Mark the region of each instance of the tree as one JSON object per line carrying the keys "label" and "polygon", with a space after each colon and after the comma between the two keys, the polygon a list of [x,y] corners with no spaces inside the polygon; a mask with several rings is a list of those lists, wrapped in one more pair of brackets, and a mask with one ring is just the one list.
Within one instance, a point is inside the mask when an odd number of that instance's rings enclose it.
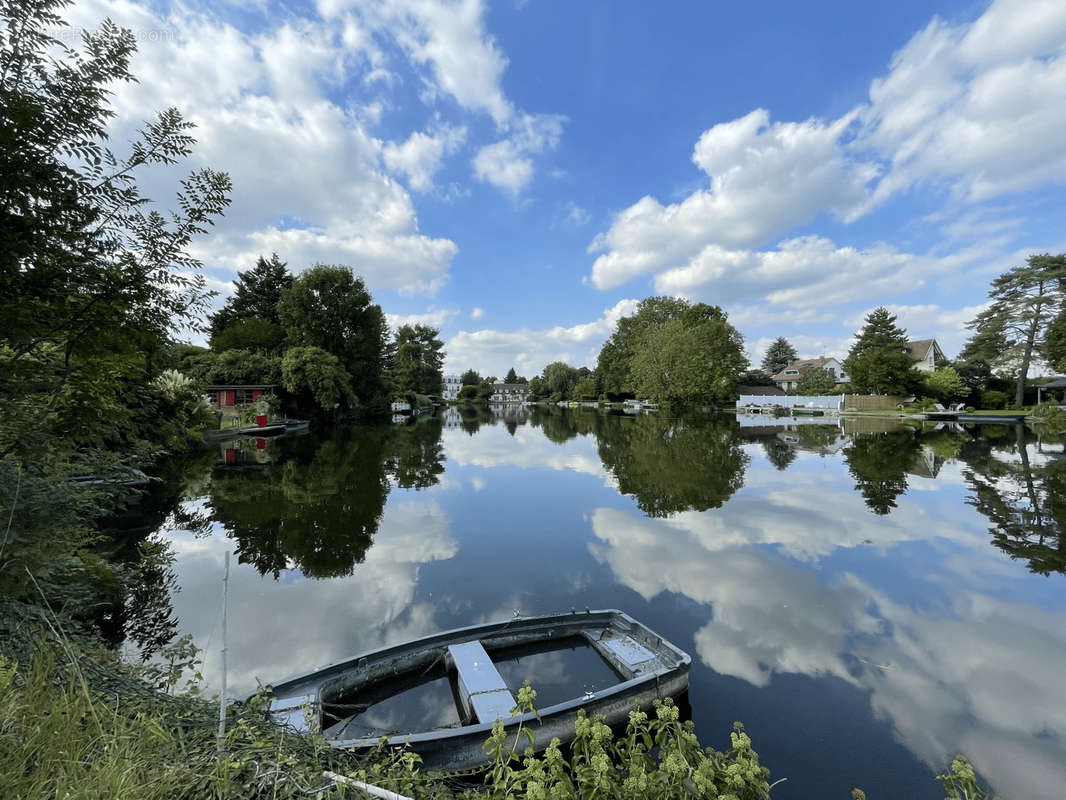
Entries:
{"label": "tree", "polygon": [[993,363],[1006,369],[1015,379],[1015,404],[1021,406],[1024,400],[1025,384],[1034,353],[1039,353],[1043,348],[1050,324],[1063,308],[1063,284],[1066,279],[1066,253],[1055,256],[1046,253],[1027,257],[1026,265],[1013,268],[993,280],[989,295],[993,304],[967,325],[976,332],[963,354],[990,356]]}
{"label": "tree", "polygon": [[783,337],[778,337],[770,344],[762,361],[761,366],[762,370],[772,375],[776,375],[798,358],[795,348]]}
{"label": "tree", "polygon": [[662,325],[671,320],[679,319],[690,306],[684,299],[657,295],[641,301],[633,315],[621,318],[616,325],[615,330],[601,349],[597,363],[597,371],[603,392],[611,396],[632,395],[635,390],[631,369],[636,340],[648,330]]}
{"label": "tree", "polygon": [[477,371],[473,369],[469,369],[461,375],[461,382],[462,386],[471,385],[477,386],[481,381],[481,377]]}
{"label": "tree", "polygon": [[514,384],[518,382],[518,377],[513,366],[508,371],[504,379],[504,383],[509,384]]}
{"label": "tree", "polygon": [[342,366],[351,378],[352,390],[364,405],[384,395],[382,378],[383,356],[386,348],[387,328],[384,314],[379,305],[374,304],[362,278],[354,276],[350,268],[343,266],[316,265],[299,276],[282,294],[279,306],[279,314],[289,346],[317,347],[338,357]]}
{"label": "tree", "polygon": [[234,322],[211,336],[211,347],[216,351],[235,349],[272,353],[280,350],[284,340],[284,333],[280,326],[270,320],[259,317],[252,317]]}
{"label": "tree", "polygon": [[1056,372],[1066,372],[1066,308],[1057,315],[1048,328],[1045,344],[1044,354],[1048,362]]}
{"label": "tree", "polygon": [[908,350],[906,332],[895,324],[897,318],[884,307],[878,307],[867,315],[863,329],[857,334],[858,338],[844,362],[844,367],[854,389],[859,393],[882,394],[909,394],[915,386],[918,377]]}
{"label": "tree", "polygon": [[586,375],[580,377],[573,386],[570,394],[571,398],[580,401],[595,401],[598,396],[595,379],[592,375]]}
{"label": "tree", "polygon": [[439,338],[439,330],[425,325],[419,324],[414,326],[404,325],[397,330],[395,338],[395,364],[393,372],[393,389],[401,394],[411,392],[428,395],[440,395],[443,390],[443,342]]}
{"label": "tree", "polygon": [[822,367],[805,370],[796,383],[796,394],[809,396],[833,394],[837,392],[837,380],[835,374],[830,370]]}
{"label": "tree", "polygon": [[925,394],[944,402],[958,398],[963,398],[969,395],[971,390],[952,366],[945,366],[923,376],[923,390]]}
{"label": "tree", "polygon": [[292,285],[293,277],[287,272],[287,264],[279,259],[277,253],[273,253],[269,261],[260,256],[252,269],[238,273],[234,292],[223,307],[211,317],[212,343],[217,335],[234,324],[243,320],[262,319],[279,326],[278,306],[283,291]]}
{"label": "tree", "polygon": [[459,399],[470,401],[477,399],[478,395],[478,386],[472,384],[468,384],[461,387],[459,394]]}
{"label": "tree", "polygon": [[309,396],[322,410],[332,410],[336,404],[343,402],[350,405],[357,401],[352,391],[350,376],[344,369],[338,357],[316,346],[288,348],[281,362],[282,381],[289,394]]}
{"label": "tree", "polygon": [[542,373],[542,381],[547,392],[553,396],[557,396],[561,399],[569,398],[572,386],[576,383],[579,377],[577,370],[561,361],[557,361],[546,365]]}
{"label": "tree", "polygon": [[664,401],[686,403],[701,401],[720,403],[728,401],[733,395],[738,377],[748,364],[741,334],[728,323],[727,316],[719,307],[698,304],[686,310],[682,317],[643,331],[635,342],[631,373],[638,394]]}
{"label": "tree", "polygon": [[173,108],[159,114],[130,145],[128,155],[117,155],[108,147],[110,85],[134,80],[127,67],[136,49],[134,35],[108,22],[82,34],[81,53],[51,35],[63,22],[54,11],[66,3],[43,0],[34,3],[4,3],[0,40],[0,419],[0,456],[18,453],[41,462],[44,447],[74,448],[122,442],[151,431],[150,421],[140,418],[144,387],[161,368],[158,363],[173,331],[196,329],[209,297],[199,263],[187,250],[193,239],[205,231],[229,204],[230,181],[226,174],[203,168],[182,181],[176,200],[177,212],[164,215],[152,207],[136,185],[140,171],[153,165],[175,163],[192,153],[191,125]]}

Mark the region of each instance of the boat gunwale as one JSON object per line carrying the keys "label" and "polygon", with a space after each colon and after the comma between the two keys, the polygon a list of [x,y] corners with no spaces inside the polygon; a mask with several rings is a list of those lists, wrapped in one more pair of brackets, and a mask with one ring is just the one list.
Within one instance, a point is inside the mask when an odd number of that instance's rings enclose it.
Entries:
{"label": "boat gunwale", "polygon": [[[664,678],[687,673],[691,664],[690,655],[644,624],[618,609],[585,610],[587,611],[525,617],[461,627],[363,653],[294,675],[265,687],[276,701],[303,696],[322,707],[322,689],[351,670],[366,669],[376,663],[387,662],[390,657],[415,656],[421,649],[431,652],[457,640],[488,639],[508,633],[533,633],[541,626],[547,632],[563,626],[578,628],[570,635],[579,634],[580,629],[595,628],[611,629],[617,621],[630,629],[627,633],[641,633],[643,638],[654,639],[657,657],[669,653],[677,659],[673,666],[662,666],[653,671],[622,680],[589,696],[575,697],[538,711],[542,719],[571,712],[581,707],[642,688],[646,684],[658,684]],[[329,740],[331,746],[344,749],[359,749],[376,745],[383,736],[391,741],[417,743],[479,734],[492,729],[492,721],[462,726],[401,734],[380,734],[370,737]],[[537,719],[536,714],[514,715],[503,722],[506,728]]]}

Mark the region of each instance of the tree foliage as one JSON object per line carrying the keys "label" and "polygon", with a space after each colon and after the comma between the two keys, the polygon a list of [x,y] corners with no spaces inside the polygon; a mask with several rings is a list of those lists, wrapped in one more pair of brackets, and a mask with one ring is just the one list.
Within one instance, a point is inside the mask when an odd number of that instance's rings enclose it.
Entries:
{"label": "tree foliage", "polygon": [[970,394],[971,389],[952,366],[945,366],[923,375],[923,393],[943,402],[966,397]]}
{"label": "tree foliage", "polygon": [[911,394],[918,378],[908,351],[906,331],[896,325],[896,317],[883,307],[878,307],[867,315],[864,326],[857,335],[857,339],[843,365],[853,387],[858,393],[883,394]]}
{"label": "tree foliage", "polygon": [[300,275],[282,295],[279,305],[279,315],[290,346],[315,347],[335,355],[350,378],[352,390],[362,403],[368,403],[383,396],[382,370],[387,334],[385,317],[379,305],[374,304],[362,278],[354,276],[350,268],[343,266],[316,265]]}
{"label": "tree foliage", "polygon": [[252,269],[238,273],[238,277],[234,283],[235,289],[222,308],[211,317],[212,346],[218,349],[226,349],[215,344],[215,337],[236,323],[252,319],[264,320],[275,325],[280,325],[278,307],[282,293],[293,283],[293,277],[287,272],[287,264],[281,261],[276,252],[268,260],[260,256]]}
{"label": "tree foliage", "polygon": [[1046,254],[1028,256],[1025,265],[1014,267],[993,280],[989,293],[992,304],[967,325],[975,332],[961,354],[963,361],[984,360],[995,369],[1011,376],[1015,379],[1015,404],[1020,406],[1024,402],[1025,383],[1033,358],[1044,349],[1052,323],[1063,309],[1063,284],[1066,280],[1066,253],[1055,256]]}
{"label": "tree foliage", "polygon": [[279,325],[267,319],[259,317],[252,317],[234,322],[212,335],[210,342],[212,349],[219,352],[232,349],[246,350],[267,353],[276,353],[281,349],[285,338],[284,332]]}
{"label": "tree foliage", "polygon": [[[109,148],[107,126],[114,113],[108,99],[112,84],[134,80],[128,69],[135,47],[134,35],[107,22],[84,34],[80,52],[51,35],[64,23],[54,12],[64,3],[46,0],[35,3],[4,4],[4,24],[0,32],[0,414],[5,422],[0,437],[0,454],[39,452],[46,440],[58,432],[64,441],[100,445],[107,436],[128,437],[138,424],[139,392],[158,371],[159,356],[173,330],[196,328],[209,295],[198,263],[187,248],[229,204],[230,181],[225,174],[202,168],[183,180],[175,201],[179,211],[163,215],[148,203],[135,182],[144,167],[176,163],[192,152],[191,124],[170,108],[148,123],[123,156]],[[112,424],[108,415],[123,417]]]}
{"label": "tree foliage", "polygon": [[796,394],[809,396],[826,395],[837,393],[838,389],[836,375],[829,369],[822,367],[807,369],[800,377],[796,384]]}
{"label": "tree foliage", "polygon": [[439,337],[439,330],[425,325],[419,324],[414,326],[404,325],[397,330],[395,338],[395,364],[392,376],[393,390],[399,393],[418,393],[428,395],[440,395],[443,390],[443,363],[444,357],[443,342]]}
{"label": "tree foliage", "polygon": [[717,307],[698,304],[685,310],[680,317],[642,331],[634,342],[631,375],[637,395],[667,402],[691,403],[700,401],[722,403],[732,398],[738,377],[747,366],[742,336],[727,320],[727,314]]}
{"label": "tree foliage", "polygon": [[308,346],[288,348],[281,362],[282,383],[288,392],[298,396],[302,394],[310,397],[319,408],[330,410],[337,404],[353,405],[356,401],[351,385],[351,379],[338,357],[320,348]]}
{"label": "tree foliage", "polygon": [[619,320],[614,331],[601,349],[597,364],[597,370],[603,391],[610,396],[634,395],[636,388],[631,372],[636,340],[646,331],[674,319],[679,319],[688,307],[688,303],[682,299],[664,296],[648,297],[640,302],[635,313]]}
{"label": "tree foliage", "polygon": [[462,386],[472,385],[477,386],[481,381],[481,377],[477,371],[473,369],[467,369],[461,376],[460,380]]}
{"label": "tree foliage", "polygon": [[769,346],[763,359],[761,365],[762,370],[772,375],[776,375],[798,358],[796,350],[785,337],[777,337]]}

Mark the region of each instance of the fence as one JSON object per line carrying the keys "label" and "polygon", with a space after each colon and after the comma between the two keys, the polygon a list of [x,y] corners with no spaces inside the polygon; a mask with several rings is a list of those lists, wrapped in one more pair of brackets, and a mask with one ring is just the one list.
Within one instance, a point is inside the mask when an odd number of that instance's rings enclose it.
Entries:
{"label": "fence", "polygon": [[738,399],[736,405],[738,409],[748,406],[778,406],[785,409],[804,408],[840,411],[843,407],[844,395],[816,396],[782,395],[742,395]]}
{"label": "fence", "polygon": [[895,409],[904,402],[905,398],[891,395],[845,395],[843,408],[847,411],[858,411]]}

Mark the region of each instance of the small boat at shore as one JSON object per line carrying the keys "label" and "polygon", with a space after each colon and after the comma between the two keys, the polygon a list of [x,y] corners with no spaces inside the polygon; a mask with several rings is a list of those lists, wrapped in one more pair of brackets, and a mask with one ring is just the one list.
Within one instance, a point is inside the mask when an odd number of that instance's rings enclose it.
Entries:
{"label": "small boat at shore", "polygon": [[[482,748],[496,720],[502,720],[509,738],[517,737],[520,725],[534,732],[536,750],[543,750],[554,736],[565,742],[573,738],[578,711],[604,716],[608,724],[623,723],[636,702],[646,705],[655,699],[678,696],[688,688],[690,656],[620,610],[583,611],[566,614],[526,617],[461,628],[376,650],[267,686],[270,714],[279,722],[301,730],[318,729],[333,747],[363,751],[374,748],[384,736],[390,744],[407,746],[420,755],[426,768],[449,770],[475,769],[488,763]],[[538,692],[539,719],[533,713],[513,714],[516,693],[526,679]]]}

